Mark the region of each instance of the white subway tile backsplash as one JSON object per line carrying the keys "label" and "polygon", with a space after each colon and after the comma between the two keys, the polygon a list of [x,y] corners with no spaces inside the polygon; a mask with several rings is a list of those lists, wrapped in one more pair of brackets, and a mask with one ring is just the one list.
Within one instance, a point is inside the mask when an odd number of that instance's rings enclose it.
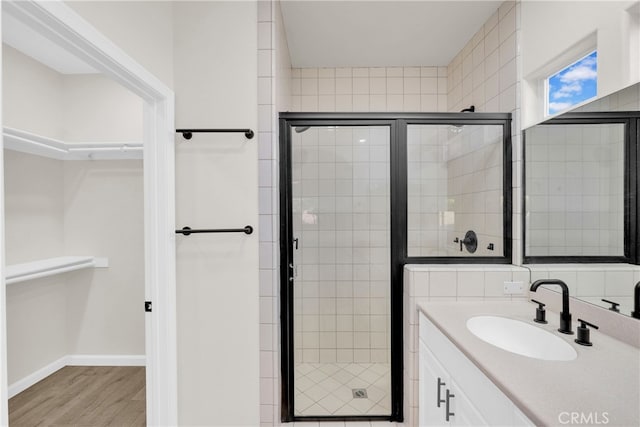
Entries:
{"label": "white subway tile backsplash", "polygon": [[483,270],[472,270],[468,271],[457,271],[457,297],[484,297],[484,285],[485,283]]}
{"label": "white subway tile backsplash", "polygon": [[429,286],[429,295],[432,297],[452,297],[456,295],[457,289],[457,273],[454,271],[430,271]]}

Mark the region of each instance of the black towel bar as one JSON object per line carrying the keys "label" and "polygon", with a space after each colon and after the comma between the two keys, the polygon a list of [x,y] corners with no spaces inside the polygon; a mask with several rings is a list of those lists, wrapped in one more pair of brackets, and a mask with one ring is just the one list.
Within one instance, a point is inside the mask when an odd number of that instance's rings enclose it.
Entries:
{"label": "black towel bar", "polygon": [[182,234],[188,237],[190,234],[203,233],[225,233],[238,232],[242,232],[248,235],[253,233],[253,226],[248,225],[243,228],[237,229],[192,229],[188,226],[184,227],[180,230],[175,230],[175,234]]}
{"label": "black towel bar", "polygon": [[193,133],[244,133],[247,139],[252,139],[255,135],[252,129],[248,129],[176,129],[176,133],[181,133],[184,138],[188,140],[192,138]]}

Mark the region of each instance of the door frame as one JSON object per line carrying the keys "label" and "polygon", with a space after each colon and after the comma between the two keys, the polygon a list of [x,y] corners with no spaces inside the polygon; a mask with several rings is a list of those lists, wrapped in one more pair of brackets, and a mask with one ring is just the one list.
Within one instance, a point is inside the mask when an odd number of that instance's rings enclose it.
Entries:
{"label": "door frame", "polygon": [[[175,231],[174,94],[168,87],[129,56],[62,1],[7,0],[2,2],[0,13],[9,13],[33,30],[50,39],[143,99],[144,105],[144,185],[145,299],[153,302],[153,311],[145,313],[146,396],[147,425],[177,425],[177,357],[176,310]],[[6,307],[5,292],[0,292],[0,425],[8,425],[8,395],[6,349]],[[0,140],[0,225],[3,231],[0,240],[0,275],[4,286],[5,255],[4,234],[4,171],[2,157],[4,145]]]}
{"label": "door frame", "polygon": [[293,261],[293,245],[288,243],[293,241],[292,208],[292,185],[291,128],[295,126],[366,126],[389,127],[390,173],[394,171],[393,163],[398,160],[397,142],[398,123],[389,116],[377,118],[375,114],[361,113],[338,114],[334,113],[280,113],[280,144],[279,148],[280,174],[280,299],[281,343],[281,418],[283,422],[298,421],[363,421],[367,420],[402,421],[403,372],[402,323],[402,291],[401,268],[398,262],[400,256],[391,237],[399,223],[396,217],[396,211],[391,208],[397,202],[398,196],[393,187],[394,178],[390,175],[390,276],[391,352],[391,415],[315,416],[295,416],[294,409],[294,336],[293,324],[294,314],[293,291],[288,272]]}

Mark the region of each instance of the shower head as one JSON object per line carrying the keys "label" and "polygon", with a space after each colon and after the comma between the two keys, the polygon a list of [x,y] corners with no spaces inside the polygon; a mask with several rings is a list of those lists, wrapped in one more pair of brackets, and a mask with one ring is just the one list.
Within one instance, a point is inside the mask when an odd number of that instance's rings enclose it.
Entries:
{"label": "shower head", "polygon": [[309,126],[296,126],[298,127],[294,127],[295,132],[298,133],[302,133],[309,129],[311,127]]}
{"label": "shower head", "polygon": [[[459,133],[462,131],[463,125],[457,125],[455,124],[450,126],[449,130],[453,132],[454,133]],[[459,112],[463,113],[470,112],[475,112],[475,107],[476,106],[472,105],[468,108],[463,109]]]}

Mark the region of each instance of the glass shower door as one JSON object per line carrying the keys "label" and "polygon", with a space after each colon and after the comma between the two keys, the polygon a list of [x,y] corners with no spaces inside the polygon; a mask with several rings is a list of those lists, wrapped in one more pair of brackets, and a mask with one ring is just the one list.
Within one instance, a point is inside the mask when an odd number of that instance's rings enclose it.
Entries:
{"label": "glass shower door", "polygon": [[293,241],[292,273],[293,279],[293,412],[295,417],[352,416],[387,416],[391,415],[390,334],[390,128],[386,126],[308,126],[291,128],[292,215]]}

